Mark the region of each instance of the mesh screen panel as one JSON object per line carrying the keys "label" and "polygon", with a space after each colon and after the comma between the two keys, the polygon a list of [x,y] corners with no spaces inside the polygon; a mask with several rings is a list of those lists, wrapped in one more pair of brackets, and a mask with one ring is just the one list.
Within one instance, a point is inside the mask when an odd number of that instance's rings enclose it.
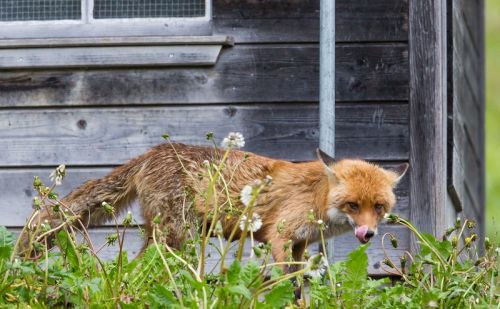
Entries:
{"label": "mesh screen panel", "polygon": [[0,0],[0,21],[21,21],[54,20],[80,20],[82,15],[81,12],[81,0]]}
{"label": "mesh screen panel", "polygon": [[205,0],[94,0],[94,19],[101,19],[124,18],[149,18],[172,17],[200,17],[205,15]]}

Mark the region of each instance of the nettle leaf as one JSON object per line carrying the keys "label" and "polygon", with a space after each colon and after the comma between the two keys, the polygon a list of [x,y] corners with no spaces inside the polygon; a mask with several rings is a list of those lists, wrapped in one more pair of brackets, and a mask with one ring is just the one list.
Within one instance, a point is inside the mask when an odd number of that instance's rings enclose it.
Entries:
{"label": "nettle leaf", "polygon": [[360,245],[360,246],[349,254],[347,259],[345,263],[345,279],[344,286],[352,288],[357,288],[361,287],[362,282],[367,280],[368,255],[367,257],[366,251],[369,246],[369,244]]}
{"label": "nettle leaf", "polygon": [[179,304],[176,298],[172,292],[163,286],[161,285],[155,285],[150,291],[148,295],[149,300],[150,304],[153,308],[157,308],[165,306],[171,306]]}
{"label": "nettle leaf", "polygon": [[278,267],[272,267],[271,272],[271,279],[273,280],[278,278],[282,276],[284,273],[282,269]]}
{"label": "nettle leaf", "polygon": [[9,259],[13,248],[14,242],[14,234],[6,229],[4,226],[0,226],[0,260],[3,259]]}
{"label": "nettle leaf", "polygon": [[[446,240],[441,242],[437,241],[435,237],[431,234],[427,233],[422,233],[422,237],[433,247],[439,252],[444,259],[447,259],[451,254],[453,250],[453,248],[451,242]],[[422,253],[425,255],[431,252],[430,248],[426,248],[429,247],[421,241],[422,247]]]}
{"label": "nettle leaf", "polygon": [[294,293],[294,287],[290,280],[286,280],[282,282],[282,283],[275,287],[268,293],[264,296],[266,304],[273,308],[279,308],[284,306],[293,302],[295,298]]}
{"label": "nettle leaf", "polygon": [[240,261],[236,259],[233,262],[229,268],[227,272],[227,280],[229,284],[234,284],[238,282],[239,277],[241,270],[241,266]]}
{"label": "nettle leaf", "polygon": [[230,293],[244,296],[246,299],[250,299],[252,298],[252,294],[248,288],[242,285],[232,285],[234,286],[229,286],[227,289]]}
{"label": "nettle leaf", "polygon": [[245,285],[249,287],[256,286],[260,284],[261,282],[259,265],[254,261],[249,261],[244,267],[241,272],[240,277],[240,278]]}

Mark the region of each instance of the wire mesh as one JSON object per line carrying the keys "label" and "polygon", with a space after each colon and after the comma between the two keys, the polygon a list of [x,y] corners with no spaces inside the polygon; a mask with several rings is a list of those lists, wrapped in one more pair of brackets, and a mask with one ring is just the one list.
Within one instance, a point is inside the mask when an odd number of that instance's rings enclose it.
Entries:
{"label": "wire mesh", "polygon": [[205,15],[205,0],[94,0],[94,19],[101,19],[128,18],[149,18],[182,17],[200,17]]}
{"label": "wire mesh", "polygon": [[81,8],[81,0],[0,0],[0,21],[30,21],[53,20],[80,20],[82,15]]}

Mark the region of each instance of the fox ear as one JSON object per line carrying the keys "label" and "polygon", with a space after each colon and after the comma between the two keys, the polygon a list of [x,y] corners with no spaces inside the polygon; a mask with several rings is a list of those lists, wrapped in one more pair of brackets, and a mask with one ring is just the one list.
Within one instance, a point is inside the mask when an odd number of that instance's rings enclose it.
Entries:
{"label": "fox ear", "polygon": [[404,163],[391,170],[393,172],[397,175],[397,177],[394,183],[397,184],[404,176],[408,170],[409,166],[409,164],[408,163]]}
{"label": "fox ear", "polygon": [[336,162],[334,158],[331,157],[327,154],[318,148],[317,147],[316,151],[318,159],[323,162],[324,165],[329,166],[335,163]]}
{"label": "fox ear", "polygon": [[318,159],[323,163],[324,169],[326,174],[327,174],[329,181],[330,184],[332,185],[337,183],[337,178],[330,166],[334,164],[336,162],[334,158],[331,157],[322,151],[318,148],[317,147],[316,151]]}

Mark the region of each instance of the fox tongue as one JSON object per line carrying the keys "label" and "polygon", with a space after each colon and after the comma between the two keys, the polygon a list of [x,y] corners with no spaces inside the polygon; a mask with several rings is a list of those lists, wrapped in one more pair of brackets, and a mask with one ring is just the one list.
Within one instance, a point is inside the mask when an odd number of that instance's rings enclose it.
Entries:
{"label": "fox tongue", "polygon": [[368,230],[368,226],[367,225],[363,225],[355,228],[355,236],[362,242],[366,242],[365,237],[366,234]]}

